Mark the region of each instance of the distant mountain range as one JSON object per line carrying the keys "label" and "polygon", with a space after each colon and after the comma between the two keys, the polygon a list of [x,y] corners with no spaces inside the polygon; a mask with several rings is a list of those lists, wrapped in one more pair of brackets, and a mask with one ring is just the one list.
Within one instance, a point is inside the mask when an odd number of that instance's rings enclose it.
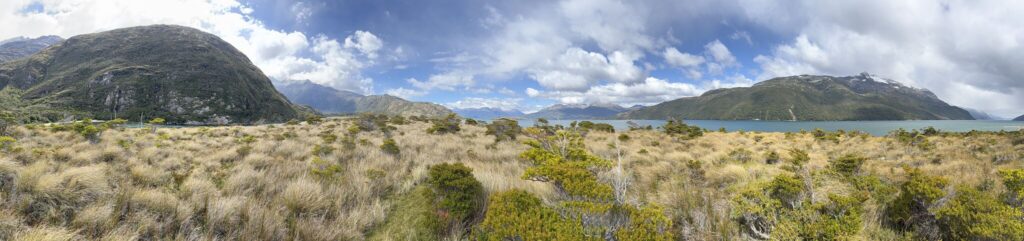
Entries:
{"label": "distant mountain range", "polygon": [[554,120],[565,119],[614,119],[619,114],[633,109],[613,104],[556,104],[540,110],[540,111],[526,115],[525,118],[532,119],[542,118]]}
{"label": "distant mountain range", "polygon": [[963,109],[969,112],[969,113],[974,119],[979,120],[995,120],[1006,119],[1004,118],[997,117],[980,110],[970,108],[962,107],[961,108]]}
{"label": "distant mountain range", "polygon": [[460,108],[453,109],[454,112],[461,116],[469,118],[478,119],[483,119],[485,120],[501,118],[519,118],[524,116],[525,114],[518,110],[505,110],[498,108],[491,108],[485,107],[483,108],[468,108],[458,109]]}
{"label": "distant mountain range", "polygon": [[60,42],[64,39],[57,36],[43,36],[34,39],[30,38],[21,37],[0,41],[0,63],[6,62],[26,57],[36,53],[47,47]]}
{"label": "distant mountain range", "polygon": [[277,83],[276,88],[295,104],[304,105],[326,114],[377,113],[377,114],[431,116],[432,117],[448,115],[453,112],[443,106],[433,103],[408,101],[400,98],[388,95],[374,95],[366,96],[350,91],[340,90],[314,83],[309,80],[289,83]]}
{"label": "distant mountain range", "polygon": [[291,103],[273,87],[269,79],[243,54],[217,36],[187,27],[164,25],[153,25],[120,29],[76,36],[49,47],[28,57],[0,64],[0,99],[5,100],[0,110],[14,111],[22,118],[40,121],[53,121],[73,117],[144,119],[159,117],[167,119],[168,123],[193,124],[212,124],[277,122],[301,118],[305,110]]}
{"label": "distant mountain range", "polygon": [[750,87],[719,89],[708,91],[700,96],[683,98],[620,114],[619,118],[632,119],[666,119],[670,118],[728,120],[970,120],[974,119],[968,111],[945,103],[928,90],[908,87],[894,81],[875,77],[866,73],[854,76],[841,77],[805,75],[775,78],[761,82]]}
{"label": "distant mountain range", "polygon": [[1022,115],[1013,119],[1015,121],[1024,121],[1024,115]]}

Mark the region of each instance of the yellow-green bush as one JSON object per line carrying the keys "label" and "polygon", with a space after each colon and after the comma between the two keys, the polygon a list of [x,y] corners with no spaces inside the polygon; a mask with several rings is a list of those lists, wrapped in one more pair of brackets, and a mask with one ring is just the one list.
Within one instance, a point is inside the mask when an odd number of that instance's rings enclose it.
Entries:
{"label": "yellow-green bush", "polygon": [[[544,136],[523,142],[531,147],[519,156],[531,162],[534,166],[527,169],[524,175],[524,179],[540,181],[551,182],[564,191],[567,195],[596,200],[609,200],[612,196],[612,187],[598,182],[596,174],[591,169],[610,168],[611,162],[589,153],[584,146],[583,139],[578,133],[561,130],[552,135]],[[541,135],[540,131],[534,127],[526,129],[536,135]]]}
{"label": "yellow-green bush", "polygon": [[485,134],[495,136],[496,141],[505,141],[516,140],[517,135],[521,134],[522,128],[518,124],[517,120],[511,119],[502,118],[500,119],[493,120],[490,124],[486,125],[487,130],[486,130]]}
{"label": "yellow-green bush", "polygon": [[456,133],[460,131],[461,129],[460,125],[461,121],[457,115],[453,114],[449,114],[448,116],[441,118],[433,120],[433,125],[426,131],[431,134],[447,134]]}
{"label": "yellow-green bush", "polygon": [[935,212],[935,216],[938,220],[944,232],[944,238],[950,240],[1024,240],[1024,214],[1019,210],[999,201],[995,196],[978,190],[974,188],[961,186],[957,190],[956,196]]}
{"label": "yellow-green bush", "polygon": [[945,195],[944,189],[949,181],[942,177],[932,176],[923,173],[920,169],[912,168],[905,168],[908,179],[901,186],[899,195],[895,201],[891,203],[888,209],[888,218],[896,227],[906,230],[917,229],[914,225],[927,220],[918,220],[918,217],[929,217],[928,213],[928,209],[936,201]]}
{"label": "yellow-green bush", "polygon": [[483,221],[475,231],[475,236],[479,240],[599,240],[598,238],[584,236],[582,223],[577,220],[563,218],[555,209],[544,206],[540,199],[522,190],[510,190],[492,195],[490,199],[487,212]]}
{"label": "yellow-green bush", "polygon": [[429,176],[427,182],[434,192],[438,199],[439,209],[443,212],[442,219],[448,223],[458,223],[463,222],[468,219],[471,215],[477,211],[480,205],[479,201],[483,193],[483,189],[480,183],[472,174],[472,170],[460,163],[451,164],[447,163],[431,166],[429,172]]}

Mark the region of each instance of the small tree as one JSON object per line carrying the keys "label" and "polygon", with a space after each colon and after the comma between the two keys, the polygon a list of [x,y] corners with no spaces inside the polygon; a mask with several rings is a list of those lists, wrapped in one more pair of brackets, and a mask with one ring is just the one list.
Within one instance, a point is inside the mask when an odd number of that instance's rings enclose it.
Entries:
{"label": "small tree", "polygon": [[448,162],[430,167],[429,176],[427,182],[437,195],[439,207],[441,211],[447,214],[442,216],[442,221],[451,225],[459,223],[464,223],[478,210],[481,205],[480,200],[483,193],[482,185],[475,178],[472,174],[472,169],[460,163],[450,164]]}
{"label": "small tree", "polygon": [[687,139],[691,139],[703,136],[703,131],[700,127],[687,125],[681,121],[669,120],[663,127],[664,133],[671,135],[676,135],[681,136]]}
{"label": "small tree", "polygon": [[5,111],[1,112],[0,113],[0,135],[4,135],[9,134],[8,132],[11,127],[17,124],[13,113]]}
{"label": "small tree", "polygon": [[163,125],[165,123],[165,119],[161,118],[157,117],[159,118],[155,118],[147,122],[153,133],[156,133],[157,129],[159,125]]}
{"label": "small tree", "polygon": [[487,127],[486,135],[495,135],[496,141],[508,141],[515,140],[517,136],[522,130],[517,121],[513,119],[502,118],[493,121],[485,127]]}
{"label": "small tree", "polygon": [[396,156],[400,154],[400,150],[396,143],[394,139],[388,138],[386,139],[385,139],[380,147],[382,151],[388,154],[395,155],[397,155]]}
{"label": "small tree", "polygon": [[461,130],[460,125],[461,120],[454,114],[450,114],[443,118],[433,120],[433,127],[428,128],[427,132],[431,134],[445,134],[456,133]]}

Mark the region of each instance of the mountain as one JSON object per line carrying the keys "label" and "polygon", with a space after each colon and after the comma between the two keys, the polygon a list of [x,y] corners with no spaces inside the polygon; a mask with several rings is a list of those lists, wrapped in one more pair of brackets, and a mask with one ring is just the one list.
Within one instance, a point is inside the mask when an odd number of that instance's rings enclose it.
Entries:
{"label": "mountain", "polygon": [[556,104],[540,110],[540,111],[526,115],[526,118],[533,119],[542,118],[555,120],[562,119],[605,119],[614,118],[616,115],[629,110],[626,108],[612,104]]}
{"label": "mountain", "polygon": [[431,103],[409,101],[389,95],[376,95],[364,96],[354,92],[339,90],[308,81],[277,84],[277,89],[296,104],[308,106],[318,111],[329,114],[364,113],[363,112],[393,115],[443,116],[454,112],[442,106]]}
{"label": "mountain", "polygon": [[987,113],[980,110],[969,108],[961,108],[967,111],[974,119],[979,120],[998,120],[1001,118],[993,116]]}
{"label": "mountain", "polygon": [[1013,119],[1015,121],[1024,121],[1024,115],[1022,115]]}
{"label": "mountain", "polygon": [[518,110],[505,110],[498,108],[493,108],[486,107],[482,108],[473,108],[457,109],[453,109],[453,111],[461,116],[469,118],[480,119],[487,119],[508,118],[512,118],[521,117],[525,115],[524,113]]}
{"label": "mountain", "polygon": [[974,119],[968,111],[945,103],[928,90],[908,87],[891,80],[881,79],[866,73],[854,76],[842,77],[805,75],[775,78],[761,82],[750,87],[719,89],[708,91],[700,96],[683,98],[661,103],[653,106],[620,114],[619,118],[630,119],[666,119],[670,118],[732,120],[751,120],[755,119],[770,120],[941,120],[948,119],[969,120]]}
{"label": "mountain", "polygon": [[21,37],[5,40],[0,43],[0,63],[11,61],[32,55],[52,45],[63,41],[62,37],[54,36],[43,36],[33,39]]}
{"label": "mountain", "polygon": [[47,48],[29,57],[0,64],[0,97],[13,102],[0,108],[18,112],[30,120],[54,121],[72,116],[105,119],[117,117],[134,120],[162,117],[170,123],[189,124],[208,124],[278,122],[301,117],[303,110],[292,104],[274,89],[270,81],[245,55],[218,37],[192,28],[166,25],[154,25],[119,29],[76,36]]}

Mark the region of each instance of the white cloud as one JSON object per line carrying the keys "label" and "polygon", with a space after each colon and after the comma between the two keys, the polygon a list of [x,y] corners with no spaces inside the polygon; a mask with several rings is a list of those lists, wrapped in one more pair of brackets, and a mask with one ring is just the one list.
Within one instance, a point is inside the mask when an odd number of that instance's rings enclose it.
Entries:
{"label": "white cloud", "polygon": [[377,57],[377,51],[383,47],[383,43],[378,37],[373,34],[369,32],[363,31],[357,31],[352,35],[347,37],[344,41],[344,46],[347,48],[354,48],[358,50],[372,59]]}
{"label": "white cloud", "polygon": [[687,53],[682,53],[673,47],[670,47],[665,49],[663,53],[666,62],[674,66],[679,67],[694,67],[704,63],[706,61],[702,56],[694,55]]}
{"label": "white cloud", "polygon": [[307,20],[312,16],[313,10],[309,4],[305,2],[295,2],[291,7],[291,11],[294,16],[297,23],[304,24],[308,24]]}
{"label": "white cloud", "polygon": [[443,104],[450,108],[459,109],[482,108],[495,108],[508,111],[509,110],[514,110],[519,109],[521,98],[490,98],[468,97],[461,100]]}
{"label": "white cloud", "polygon": [[722,74],[725,68],[737,66],[737,63],[736,59],[728,48],[717,39],[709,43],[705,47],[705,52],[714,60],[706,65],[709,73],[716,74]]}
{"label": "white cloud", "polygon": [[630,105],[641,104],[653,104],[684,97],[698,95],[704,91],[690,84],[682,83],[676,83],[651,77],[648,77],[641,82],[632,84],[622,83],[613,83],[595,86],[585,91],[541,91],[527,87],[526,94],[531,97],[552,99],[564,104],[603,103],[614,103]]}
{"label": "white cloud", "polygon": [[[5,0],[0,3],[0,39],[22,36],[57,35],[65,37],[125,27],[156,24],[172,24],[193,27],[217,35],[244,53],[259,67],[273,79],[284,81],[307,80],[341,89],[367,93],[372,93],[372,80],[361,76],[361,70],[368,65],[364,57],[373,53],[374,45],[378,50],[382,43],[368,32],[356,33],[355,42],[361,44],[359,49],[361,55],[341,47],[337,40],[321,36],[310,36],[301,32],[269,29],[251,15],[252,9],[235,0],[190,0],[168,1],[106,0],[89,0],[67,1]],[[21,9],[34,3],[42,4],[44,12],[21,13]]]}
{"label": "white cloud", "polygon": [[1019,115],[1024,102],[1024,68],[1019,67],[1024,60],[1024,25],[1018,24],[1024,20],[1024,1],[811,1],[788,2],[783,6],[791,10],[785,13],[769,10],[781,7],[780,3],[762,3],[745,9],[746,16],[756,21],[775,24],[770,26],[781,32],[795,32],[795,37],[787,43],[774,47],[770,54],[754,58],[763,71],[759,79],[796,74],[849,75],[865,71],[903,82],[908,85],[930,89],[942,99],[955,105],[970,107],[1003,116]]}
{"label": "white cloud", "polygon": [[463,88],[467,89],[475,84],[475,82],[472,75],[467,74],[460,72],[446,72],[446,73],[431,75],[427,81],[421,81],[414,78],[407,79],[407,82],[411,84],[415,87],[424,90],[440,89],[443,90],[453,91],[459,88]]}
{"label": "white cloud", "polygon": [[410,89],[399,87],[400,88],[390,89],[384,92],[387,94],[405,99],[410,99],[415,97],[419,97],[427,94],[426,91],[422,91],[418,90]]}

